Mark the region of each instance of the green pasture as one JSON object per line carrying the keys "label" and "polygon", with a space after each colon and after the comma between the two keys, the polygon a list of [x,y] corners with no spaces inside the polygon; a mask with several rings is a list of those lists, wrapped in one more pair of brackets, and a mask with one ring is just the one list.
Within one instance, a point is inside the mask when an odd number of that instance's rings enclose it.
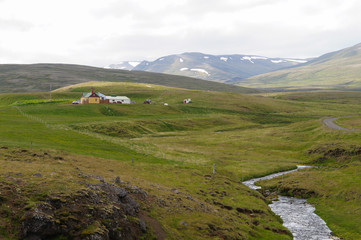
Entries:
{"label": "green pasture", "polygon": [[[307,151],[316,145],[332,143],[360,145],[360,131],[342,132],[331,130],[322,125],[322,118],[349,116],[361,111],[361,98],[354,93],[329,92],[324,94],[325,98],[317,97],[317,93],[294,93],[269,96],[256,96],[219,92],[180,89],[147,84],[111,83],[98,84],[94,82],[61,89],[53,92],[51,102],[48,93],[18,94],[0,94],[0,145],[5,146],[37,150],[44,149],[52,149],[66,153],[92,157],[123,164],[129,170],[128,175],[171,188],[178,188],[194,196],[201,190],[209,193],[198,197],[209,203],[216,201],[233,208],[258,209],[265,213],[253,229],[245,222],[250,221],[249,216],[237,216],[229,212],[232,224],[247,239],[290,239],[289,235],[275,233],[271,228],[284,229],[276,217],[270,213],[265,201],[262,197],[240,184],[241,180],[293,168],[298,164],[310,163],[312,159]],[[203,215],[196,211],[191,215],[176,213],[164,218],[166,214],[165,209],[155,209],[154,217],[162,223],[168,234],[181,237],[191,234],[201,237],[195,228],[180,229],[176,221],[185,218],[190,222],[199,219],[201,225],[207,222]],[[71,102],[80,98],[82,92],[90,92],[92,87],[98,92],[127,96],[136,103],[128,105],[72,105]],[[211,194],[213,190],[229,192],[227,196],[220,197]],[[215,223],[220,223],[220,215],[207,216]],[[188,104],[181,103],[184,98],[191,98],[192,102]],[[204,181],[205,174],[213,176],[211,181]],[[143,104],[144,99],[152,99],[152,104]],[[224,181],[232,182],[230,186],[224,185]],[[211,173],[215,163],[215,176]],[[232,231],[224,230],[230,237]]]}

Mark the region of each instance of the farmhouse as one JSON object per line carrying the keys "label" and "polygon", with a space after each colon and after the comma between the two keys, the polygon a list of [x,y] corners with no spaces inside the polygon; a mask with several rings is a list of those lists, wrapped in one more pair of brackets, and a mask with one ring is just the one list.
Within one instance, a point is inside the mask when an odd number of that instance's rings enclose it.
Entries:
{"label": "farmhouse", "polygon": [[99,95],[92,90],[92,92],[88,93],[83,93],[82,97],[81,98],[81,104],[98,104],[100,103],[100,99]]}
{"label": "farmhouse", "polygon": [[132,102],[131,101],[128,97],[124,96],[117,96],[113,95],[111,96],[107,96],[99,92],[97,92],[97,93],[92,90],[92,92],[88,93],[83,93],[81,98],[80,101],[81,104],[110,104],[108,103],[117,104],[129,104]]}

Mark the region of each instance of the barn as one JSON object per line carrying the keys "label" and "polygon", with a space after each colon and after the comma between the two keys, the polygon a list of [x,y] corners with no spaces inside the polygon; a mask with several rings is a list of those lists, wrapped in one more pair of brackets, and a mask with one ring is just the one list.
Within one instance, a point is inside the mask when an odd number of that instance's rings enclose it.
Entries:
{"label": "barn", "polygon": [[131,101],[128,97],[124,96],[117,96],[114,95],[110,96],[106,96],[106,99],[109,100],[109,103],[118,104],[130,104],[131,102]]}

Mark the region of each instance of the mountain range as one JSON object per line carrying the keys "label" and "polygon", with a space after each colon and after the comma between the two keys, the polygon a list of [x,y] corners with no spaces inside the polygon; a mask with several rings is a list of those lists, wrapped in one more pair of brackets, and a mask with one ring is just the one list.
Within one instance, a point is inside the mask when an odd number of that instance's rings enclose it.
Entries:
{"label": "mountain range", "polygon": [[[217,56],[198,53],[187,53],[162,57],[152,62],[145,61],[141,62],[124,62],[118,65],[108,66],[112,69],[98,68],[87,66],[64,64],[32,64],[24,65],[6,64],[0,65],[0,93],[7,92],[23,92],[48,91],[50,87],[54,89],[78,83],[93,81],[127,82],[148,83],[181,88],[203,90],[245,93],[254,93],[260,91],[255,89],[263,89],[275,91],[316,90],[361,90],[361,43],[357,45],[326,54],[314,59],[288,59],[272,58],[250,55],[227,55]],[[118,69],[127,69],[132,71],[122,70]]]}
{"label": "mountain range", "polygon": [[177,54],[161,57],[153,61],[143,61],[136,65],[132,62],[123,62],[119,64],[113,64],[108,66],[107,68],[133,70],[171,74],[192,77],[207,80],[228,83],[232,84],[240,80],[264,73],[295,66],[299,64],[307,62],[310,59],[280,58],[271,58],[262,56],[233,54],[234,55],[215,55],[193,52],[187,53]]}
{"label": "mountain range", "polygon": [[124,61],[122,62],[121,62],[117,64],[111,64],[108,66],[104,68],[108,69],[112,69],[127,70],[132,70],[138,65],[142,62],[140,61]]}
{"label": "mountain range", "polygon": [[278,90],[317,90],[321,89],[338,90],[361,90],[361,43],[338,51],[325,54],[308,62],[295,67],[267,73],[238,81],[234,83],[243,86],[258,88],[264,88]]}

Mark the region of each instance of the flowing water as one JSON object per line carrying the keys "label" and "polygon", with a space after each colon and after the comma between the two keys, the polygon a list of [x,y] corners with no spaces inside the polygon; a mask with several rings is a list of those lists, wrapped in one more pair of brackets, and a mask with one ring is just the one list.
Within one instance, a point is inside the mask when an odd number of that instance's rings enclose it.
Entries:
{"label": "flowing water", "polygon": [[[314,213],[315,209],[314,207],[307,203],[305,199],[301,199],[292,197],[278,196],[278,201],[274,201],[269,206],[273,212],[281,217],[283,221],[283,225],[289,229],[293,235],[295,240],[325,240],[338,239],[331,236],[331,231],[326,224],[318,215]],[[277,173],[269,175],[264,177],[252,179],[247,181],[244,181],[243,184],[254,190],[262,188],[255,185],[255,182],[262,180],[266,180],[296,171],[303,168],[307,168],[310,166],[297,166],[298,168],[294,170]]]}

